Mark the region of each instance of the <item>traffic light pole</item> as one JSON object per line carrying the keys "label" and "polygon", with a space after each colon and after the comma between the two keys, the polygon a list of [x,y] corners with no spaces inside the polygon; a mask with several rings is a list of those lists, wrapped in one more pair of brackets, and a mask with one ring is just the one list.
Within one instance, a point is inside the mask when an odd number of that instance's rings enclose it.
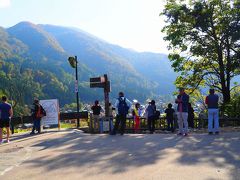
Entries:
{"label": "traffic light pole", "polygon": [[76,68],[76,78],[75,87],[76,85],[75,89],[76,93],[77,107],[77,128],[81,127],[80,126],[79,111],[79,99],[78,84],[78,65],[77,56],[75,56],[76,66],[75,70]]}

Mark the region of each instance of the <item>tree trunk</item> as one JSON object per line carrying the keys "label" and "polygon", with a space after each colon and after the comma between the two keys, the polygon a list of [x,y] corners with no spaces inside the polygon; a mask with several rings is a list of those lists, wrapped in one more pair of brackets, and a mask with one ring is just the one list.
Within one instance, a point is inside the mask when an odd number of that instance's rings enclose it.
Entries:
{"label": "tree trunk", "polygon": [[222,48],[219,45],[218,52],[218,59],[220,74],[219,72],[220,77],[220,81],[223,97],[223,104],[229,103],[230,101],[230,86],[226,85],[229,84],[230,79],[226,79],[225,74],[225,70],[223,60]]}
{"label": "tree trunk", "polygon": [[231,89],[226,88],[225,89],[224,88],[222,92],[223,96],[223,104],[225,104],[229,103],[231,99],[230,90]]}

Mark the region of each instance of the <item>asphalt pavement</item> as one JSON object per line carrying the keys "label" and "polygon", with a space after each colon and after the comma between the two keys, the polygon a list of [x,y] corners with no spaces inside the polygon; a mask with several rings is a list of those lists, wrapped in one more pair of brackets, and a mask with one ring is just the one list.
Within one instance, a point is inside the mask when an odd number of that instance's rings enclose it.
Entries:
{"label": "asphalt pavement", "polygon": [[177,136],[174,134],[125,134],[124,136],[96,135],[86,134],[76,130],[69,130],[67,131],[61,131],[49,132],[33,136],[26,134],[15,136],[9,144],[0,145],[0,179],[9,180],[21,179],[25,180],[66,179],[103,180],[164,180],[216,180],[220,179],[233,180],[240,180],[240,132],[229,132],[218,135],[197,134],[191,134],[187,137]]}

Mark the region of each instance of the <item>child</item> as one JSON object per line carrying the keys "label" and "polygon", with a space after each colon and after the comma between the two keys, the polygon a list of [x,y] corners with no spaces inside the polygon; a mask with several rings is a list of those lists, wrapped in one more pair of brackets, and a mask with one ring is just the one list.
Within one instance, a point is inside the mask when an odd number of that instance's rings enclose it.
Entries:
{"label": "child", "polygon": [[140,120],[141,112],[140,105],[141,104],[137,103],[136,102],[135,107],[133,110],[133,113],[135,124],[134,128],[135,132],[139,132],[140,126]]}
{"label": "child", "polygon": [[167,120],[168,128],[167,130],[173,132],[174,132],[174,125],[173,127],[174,115],[175,111],[172,107],[172,106],[171,102],[169,105],[168,103],[168,107],[165,111]]}

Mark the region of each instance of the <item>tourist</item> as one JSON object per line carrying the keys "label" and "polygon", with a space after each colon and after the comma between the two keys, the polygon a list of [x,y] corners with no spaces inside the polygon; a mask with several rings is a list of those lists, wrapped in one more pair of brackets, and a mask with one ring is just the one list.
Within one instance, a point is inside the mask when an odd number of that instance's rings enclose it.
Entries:
{"label": "tourist", "polygon": [[[208,131],[210,135],[214,133],[217,134],[219,134],[219,116],[218,103],[219,99],[218,95],[215,94],[215,90],[214,89],[210,89],[209,92],[210,94],[206,97],[205,102],[207,104],[208,108]],[[213,121],[214,123],[214,128],[213,125]]]}
{"label": "tourist", "polygon": [[165,110],[167,122],[168,127],[167,130],[173,132],[174,132],[174,128],[175,130],[174,125],[174,115],[175,111],[172,107],[172,105],[170,102],[168,105],[168,108]]}
{"label": "tourist", "polygon": [[192,103],[188,103],[188,127],[189,127],[193,129],[194,129],[194,110],[191,104]]}
{"label": "tourist", "polygon": [[188,134],[188,109],[189,97],[185,92],[184,88],[180,88],[179,91],[179,95],[178,95],[176,100],[174,102],[178,104],[177,108],[177,112],[178,122],[179,131],[178,135],[182,135],[187,136]]}
{"label": "tourist", "polygon": [[100,122],[99,123],[101,111],[103,111],[101,105],[100,107],[99,102],[97,99],[94,104],[91,108],[91,109],[93,112],[93,122],[94,126],[93,129],[95,133],[99,132]]}
{"label": "tourist", "polygon": [[139,132],[140,128],[140,123],[141,119],[140,121],[141,113],[140,104],[138,103],[136,103],[134,108],[133,111],[134,123],[135,121],[134,125],[134,129],[135,133]]}
{"label": "tourist", "polygon": [[41,118],[44,116],[46,116],[46,113],[42,106],[40,104],[38,99],[35,99],[33,105],[32,113],[33,121],[33,126],[32,130],[30,134],[31,135],[35,134],[35,129],[39,135],[41,132]]}
{"label": "tourist", "polygon": [[156,114],[156,107],[155,102],[153,99],[150,104],[151,105],[148,105],[147,109],[146,109],[148,117],[147,119],[148,123],[148,130],[149,130],[151,134],[153,134],[155,130],[155,126]]}
{"label": "tourist", "polygon": [[119,123],[121,125],[120,130],[120,134],[123,135],[125,131],[126,121],[126,117],[130,108],[132,104],[128,99],[124,97],[124,93],[123,92],[119,92],[119,99],[118,97],[115,104],[117,116],[116,117],[116,122],[112,133],[110,134],[115,135],[116,135],[117,132],[119,127]]}
{"label": "tourist", "polygon": [[6,142],[8,143],[10,142],[9,137],[10,139],[10,122],[13,115],[13,110],[11,105],[7,102],[7,98],[6,96],[2,96],[2,103],[0,105],[0,143],[2,144],[4,142],[3,139],[3,128],[6,128],[7,132]]}

